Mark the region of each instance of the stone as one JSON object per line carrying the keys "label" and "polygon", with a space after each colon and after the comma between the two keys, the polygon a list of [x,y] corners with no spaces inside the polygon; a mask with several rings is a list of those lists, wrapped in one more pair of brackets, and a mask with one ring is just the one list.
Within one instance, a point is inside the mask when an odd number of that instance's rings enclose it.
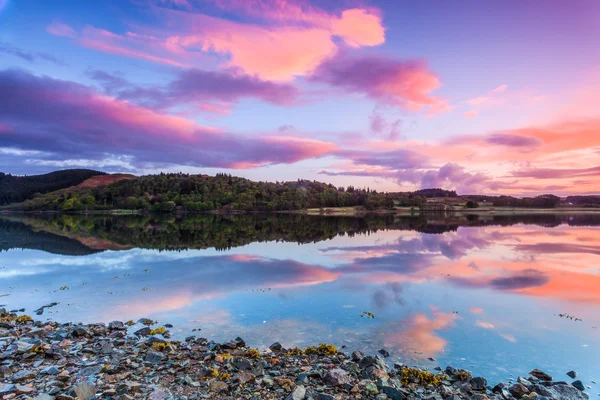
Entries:
{"label": "stone", "polygon": [[533,369],[533,370],[529,372],[529,374],[543,381],[552,381],[553,378],[549,375],[542,371],[538,369]]}
{"label": "stone", "polygon": [[351,357],[354,362],[357,362],[361,360],[364,356],[364,354],[360,351],[354,351],[353,353],[352,351]]}
{"label": "stone", "polygon": [[390,353],[385,349],[381,349],[377,352],[380,354],[384,357],[389,357],[390,355]]}
{"label": "stone", "polygon": [[304,400],[306,396],[306,389],[301,385],[297,385],[292,391],[285,399],[286,400]]}
{"label": "stone", "polygon": [[508,387],[507,386],[505,383],[501,382],[500,382],[492,388],[492,392],[495,393],[502,393],[502,390]]}
{"label": "stone", "polygon": [[516,383],[516,384],[512,386],[508,389],[511,394],[518,399],[530,393],[530,390],[524,385],[520,383]]}
{"label": "stone", "polygon": [[376,395],[379,393],[379,389],[378,389],[376,384],[372,382],[369,382],[365,387],[365,389],[368,393],[372,395]]}
{"label": "stone", "polygon": [[233,364],[238,370],[243,371],[248,371],[252,370],[252,364],[249,359],[243,358],[236,358],[233,363]]}
{"label": "stone", "polygon": [[246,372],[240,372],[237,377],[237,381],[241,384],[251,383],[254,382],[255,378],[255,377],[252,373]]}
{"label": "stone", "polygon": [[572,385],[574,387],[581,391],[584,391],[585,389],[585,387],[581,381],[582,380],[577,380],[573,382]]}
{"label": "stone", "polygon": [[16,385],[16,389],[17,393],[22,394],[29,394],[33,393],[35,389],[32,387],[21,385]]}
{"label": "stone", "polygon": [[573,370],[566,373],[566,376],[567,374],[570,378],[575,379],[578,375],[579,374],[575,371]]}
{"label": "stone", "polygon": [[159,363],[163,360],[164,356],[162,353],[149,351],[146,355],[144,361],[155,364]]}
{"label": "stone", "polygon": [[391,386],[382,386],[382,390],[390,399],[395,400],[404,400],[405,396],[404,395],[400,390],[395,388]]}
{"label": "stone", "polygon": [[229,389],[228,385],[224,382],[214,380],[216,381],[212,381],[209,385],[210,391],[218,393],[223,392],[228,390]]}
{"label": "stone", "polygon": [[21,382],[32,379],[36,377],[36,372],[31,370],[20,370],[12,376],[12,381],[15,382]]}
{"label": "stone", "polygon": [[35,400],[54,400],[54,397],[48,394],[39,394],[32,399]]}
{"label": "stone", "polygon": [[108,325],[108,329],[115,330],[120,330],[125,328],[123,322],[119,321],[110,321]]}
{"label": "stone", "polygon": [[487,381],[485,378],[481,377],[475,377],[471,379],[469,383],[470,383],[472,390],[479,391],[485,391],[487,387]]}
{"label": "stone", "polygon": [[152,393],[150,394],[149,399],[150,400],[165,400],[169,398],[170,397],[168,393],[164,390],[159,388],[160,389],[154,389]]}
{"label": "stone", "polygon": [[361,370],[361,376],[364,378],[373,380],[382,379],[388,379],[389,375],[386,371],[386,370],[379,367],[375,365],[371,365]]}
{"label": "stone", "polygon": [[16,343],[17,347],[16,353],[25,353],[31,351],[35,346],[31,343],[24,341],[21,340]]}
{"label": "stone", "polygon": [[370,366],[374,366],[380,369],[384,369],[385,370],[387,366],[383,360],[381,358],[377,357],[370,356],[366,356],[361,359],[359,363],[360,368],[362,369],[366,368]]}
{"label": "stone", "polygon": [[57,375],[61,372],[60,371],[57,367],[53,366],[49,366],[49,367],[42,369],[40,372],[41,375]]}
{"label": "stone", "polygon": [[324,379],[325,383],[332,386],[342,386],[350,382],[350,378],[349,373],[342,369],[333,369],[326,372]]}
{"label": "stone", "polygon": [[6,385],[2,388],[0,388],[0,395],[5,395],[11,393],[16,392],[16,385],[12,384],[8,384],[10,385]]}
{"label": "stone", "polygon": [[77,395],[77,399],[82,400],[86,400],[95,395],[96,391],[96,387],[93,385],[87,382],[82,382],[76,386],[74,390],[76,395]]}
{"label": "stone", "polygon": [[280,352],[282,350],[282,346],[279,342],[275,342],[270,346],[269,347],[270,350],[274,352]]}
{"label": "stone", "polygon": [[156,323],[152,320],[147,318],[141,318],[136,322],[139,324],[145,325],[148,326],[154,325]]}

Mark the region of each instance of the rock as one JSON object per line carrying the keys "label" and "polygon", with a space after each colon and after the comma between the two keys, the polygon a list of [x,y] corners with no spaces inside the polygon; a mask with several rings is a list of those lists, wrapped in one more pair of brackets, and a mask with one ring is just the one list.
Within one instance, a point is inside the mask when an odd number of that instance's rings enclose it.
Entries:
{"label": "rock", "polygon": [[584,391],[585,389],[585,387],[581,381],[582,380],[577,380],[573,382],[572,385],[574,387],[581,391]]}
{"label": "rock", "polygon": [[163,353],[157,352],[149,351],[146,356],[144,360],[144,361],[155,364],[160,363],[164,357]]}
{"label": "rock", "polygon": [[210,391],[218,393],[226,391],[230,388],[228,386],[225,382],[213,380],[209,385]]}
{"label": "rock", "polygon": [[354,362],[357,362],[361,360],[364,356],[364,354],[360,351],[354,351],[353,353],[352,351],[351,357]]}
{"label": "rock", "polygon": [[254,382],[255,378],[255,377],[252,373],[246,372],[240,372],[237,377],[237,381],[241,384],[251,383]]}
{"label": "rock", "polygon": [[512,386],[508,389],[511,394],[518,399],[530,393],[530,390],[524,385],[520,383],[516,383],[516,384]]}
{"label": "rock", "polygon": [[32,387],[21,385],[16,385],[16,390],[18,394],[30,394],[34,392],[36,390]]}
{"label": "rock", "polygon": [[0,395],[5,395],[11,393],[16,392],[16,385],[12,384],[8,384],[10,385],[5,385],[4,387],[0,389]]}
{"label": "rock", "polygon": [[20,340],[16,343],[17,347],[16,353],[24,353],[28,352],[34,348],[35,346],[31,343]]}
{"label": "rock", "polygon": [[244,340],[240,337],[238,337],[233,341],[236,343],[237,347],[241,348],[246,346],[246,344]]}
{"label": "rock", "polygon": [[324,378],[325,383],[329,385],[336,386],[343,386],[351,381],[349,374],[345,370],[341,369],[334,369],[327,371],[327,372]]}
{"label": "rock", "polygon": [[429,357],[428,360],[434,362],[436,361],[436,359],[432,357]]}
{"label": "rock", "polygon": [[243,371],[248,371],[252,370],[252,364],[249,359],[243,358],[236,358],[233,363],[233,364],[238,370]]}
{"label": "rock", "polygon": [[57,375],[61,372],[60,371],[57,367],[53,366],[49,366],[49,367],[42,369],[40,372],[41,375]]}
{"label": "rock", "polygon": [[487,381],[485,378],[479,377],[473,377],[469,382],[471,386],[472,390],[479,391],[485,391],[487,387]]}
{"label": "rock", "polygon": [[282,346],[279,342],[275,342],[270,346],[269,347],[270,350],[274,352],[280,352],[282,350]]}
{"label": "rock", "polygon": [[134,335],[139,336],[146,336],[150,335],[151,329],[148,327],[146,326],[134,332]]}
{"label": "rock", "polygon": [[147,318],[141,318],[136,322],[139,324],[145,325],[148,326],[154,325],[156,323],[152,320]]}
{"label": "rock", "polygon": [[96,391],[96,387],[93,385],[87,382],[82,382],[76,386],[74,390],[76,395],[77,395],[77,399],[82,400],[86,400],[95,395]]}
{"label": "rock", "polygon": [[125,329],[123,322],[119,321],[110,321],[108,325],[108,329],[114,330],[118,330]]}
{"label": "rock", "polygon": [[292,391],[285,399],[286,400],[304,400],[306,395],[306,389],[301,385],[297,385]]}
{"label": "rock", "polygon": [[154,391],[150,394],[149,399],[150,400],[165,400],[169,398],[170,397],[168,393],[165,390],[161,389],[154,389]]}
{"label": "rock", "polygon": [[390,355],[390,354],[387,350],[383,349],[381,349],[377,352],[380,354],[384,357],[389,357]]}
{"label": "rock", "polygon": [[80,326],[74,328],[70,333],[71,336],[76,337],[84,337],[89,335],[88,331],[84,328]]}
{"label": "rock", "polygon": [[383,360],[381,358],[377,357],[370,356],[366,356],[361,359],[359,363],[359,367],[362,369],[366,368],[370,366],[374,366],[380,369],[384,369],[385,370],[387,366]]}
{"label": "rock", "polygon": [[48,394],[40,394],[33,398],[33,400],[54,400],[54,397]]}
{"label": "rock", "polygon": [[374,365],[371,365],[361,370],[361,377],[368,379],[374,380],[381,379],[387,379],[389,378],[389,374],[387,373],[385,369],[381,369],[381,368]]}
{"label": "rock", "polygon": [[572,370],[572,371],[567,372],[566,375],[568,375],[570,378],[575,379],[578,375],[578,373],[577,372]]}
{"label": "rock", "polygon": [[35,371],[29,370],[20,370],[12,376],[12,381],[15,382],[21,382],[35,378],[37,374]]}
{"label": "rock", "polygon": [[376,395],[379,393],[379,389],[378,389],[376,384],[372,382],[369,382],[365,387],[366,392],[372,395]]}
{"label": "rock", "polygon": [[507,386],[505,383],[501,382],[500,382],[492,388],[492,392],[495,393],[502,393],[502,390],[507,388]]}
{"label": "rock", "polygon": [[382,390],[390,399],[395,400],[404,400],[405,396],[404,395],[400,390],[395,388],[391,386],[382,386]]}
{"label": "rock", "polygon": [[552,381],[553,378],[549,375],[542,371],[538,369],[533,369],[533,370],[529,372],[529,374],[541,380],[546,381]]}

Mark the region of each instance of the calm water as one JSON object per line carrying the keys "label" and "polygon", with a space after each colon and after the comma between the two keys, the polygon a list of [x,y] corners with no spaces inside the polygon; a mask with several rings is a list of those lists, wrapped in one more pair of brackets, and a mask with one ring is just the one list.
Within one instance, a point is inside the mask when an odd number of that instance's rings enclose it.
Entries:
{"label": "calm water", "polygon": [[[79,216],[0,218],[0,295],[0,302],[10,309],[25,307],[28,313],[49,302],[60,302],[37,318],[88,323],[146,317],[173,324],[175,336],[182,337],[193,333],[216,340],[228,340],[240,335],[252,346],[267,346],[277,340],[288,346],[330,342],[347,349],[390,350],[390,359],[427,367],[452,364],[500,382],[537,366],[560,380],[569,380],[565,373],[574,368],[593,396],[598,394],[600,378],[600,277],[600,215],[553,216],[420,218],[384,216],[368,218],[246,215],[233,217],[197,216],[187,218]],[[359,316],[366,310],[375,314],[374,320]],[[565,312],[583,322],[558,316]]]}

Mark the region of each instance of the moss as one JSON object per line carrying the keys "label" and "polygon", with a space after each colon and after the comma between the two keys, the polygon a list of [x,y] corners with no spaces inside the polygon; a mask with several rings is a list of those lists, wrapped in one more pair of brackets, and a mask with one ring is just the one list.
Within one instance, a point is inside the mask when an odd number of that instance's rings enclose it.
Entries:
{"label": "moss", "polygon": [[163,343],[159,342],[153,342],[151,346],[153,348],[162,351],[167,347],[170,346],[170,342]]}
{"label": "moss", "polygon": [[308,355],[316,353],[318,353],[331,356],[332,355],[336,355],[338,352],[338,350],[334,345],[321,343],[318,347],[313,346],[305,348],[304,350],[304,354]]}
{"label": "moss", "polygon": [[231,354],[227,353],[221,353],[223,354],[218,354],[216,355],[222,357],[225,361],[229,359],[231,359],[234,357]]}
{"label": "moss", "polygon": [[218,375],[218,377],[219,379],[224,381],[229,380],[231,379],[231,375],[228,373],[224,372],[220,372]]}
{"label": "moss", "polygon": [[128,327],[135,325],[135,322],[131,320],[128,321],[124,323],[126,324],[123,325],[130,326]]}
{"label": "moss", "polygon": [[261,357],[260,353],[257,349],[251,348],[249,348],[246,352],[246,354],[245,355],[250,358],[256,359],[260,359]]}
{"label": "moss", "polygon": [[167,328],[163,327],[158,327],[160,328],[152,329],[151,329],[149,334],[152,335],[162,334],[166,332],[167,332]]}
{"label": "moss", "polygon": [[303,351],[298,347],[296,347],[292,349],[289,349],[286,355],[289,356],[299,356],[303,355]]}
{"label": "moss", "polygon": [[464,381],[468,380],[472,378],[472,374],[470,372],[463,370],[458,371],[455,375],[460,381]]}
{"label": "moss", "polygon": [[15,318],[14,321],[19,324],[24,324],[33,320],[30,316],[26,315],[22,315]]}
{"label": "moss", "polygon": [[444,379],[446,379],[446,376],[442,374],[436,375],[430,372],[415,368],[405,367],[401,369],[401,378],[400,380],[403,385],[407,385],[411,383],[418,383],[424,386],[427,385],[432,385],[437,386],[441,384]]}

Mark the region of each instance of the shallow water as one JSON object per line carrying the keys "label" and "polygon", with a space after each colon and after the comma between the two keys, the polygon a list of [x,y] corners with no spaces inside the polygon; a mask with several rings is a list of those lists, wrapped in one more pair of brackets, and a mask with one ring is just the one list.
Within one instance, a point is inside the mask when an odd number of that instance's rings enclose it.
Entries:
{"label": "shallow water", "polygon": [[[148,318],[175,325],[171,330],[177,338],[195,334],[222,342],[240,336],[257,348],[279,340],[285,347],[323,342],[375,352],[384,347],[391,353],[390,360],[426,367],[453,365],[484,375],[492,382],[509,380],[537,366],[559,380],[571,381],[565,373],[574,368],[592,396],[598,395],[600,378],[600,278],[600,215],[464,216],[407,217],[375,216],[366,218],[287,215],[241,215],[228,218],[204,215],[178,219],[173,217],[31,216],[0,217],[0,303],[11,309],[26,307],[26,314],[49,302],[60,302],[36,318],[89,323]],[[361,317],[362,312],[372,312],[375,318]]]}

